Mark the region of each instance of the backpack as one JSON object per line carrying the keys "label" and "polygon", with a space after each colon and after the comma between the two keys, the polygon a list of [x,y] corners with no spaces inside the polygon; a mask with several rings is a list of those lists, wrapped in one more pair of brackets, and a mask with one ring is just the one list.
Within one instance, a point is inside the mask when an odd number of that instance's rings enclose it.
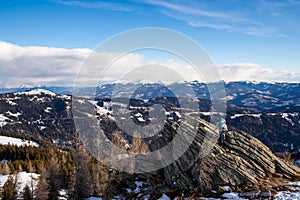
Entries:
{"label": "backpack", "polygon": [[219,130],[229,131],[228,130],[228,126],[227,128],[226,122],[223,118],[219,123]]}

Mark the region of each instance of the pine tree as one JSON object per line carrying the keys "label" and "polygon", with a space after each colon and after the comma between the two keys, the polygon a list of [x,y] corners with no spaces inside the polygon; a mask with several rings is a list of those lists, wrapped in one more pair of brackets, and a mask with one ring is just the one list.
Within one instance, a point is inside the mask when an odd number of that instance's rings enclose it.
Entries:
{"label": "pine tree", "polygon": [[35,173],[35,170],[33,166],[31,161],[29,159],[28,161],[27,168],[27,172],[33,173],[34,171]]}
{"label": "pine tree", "polygon": [[49,186],[48,182],[46,180],[46,170],[45,168],[41,168],[41,172],[42,170],[40,177],[39,176],[39,181],[35,192],[36,200],[43,200],[48,199],[49,189],[48,191]]}
{"label": "pine tree", "polygon": [[15,181],[13,177],[14,176],[9,176],[8,179],[4,185],[2,191],[2,199],[9,200],[13,200],[17,199],[17,191],[15,185]]}
{"label": "pine tree", "polygon": [[4,175],[6,175],[10,173],[10,170],[8,165],[7,162],[2,162],[1,164],[1,168],[0,173]]}
{"label": "pine tree", "polygon": [[148,153],[149,152],[149,148],[146,142],[142,139],[138,133],[138,132],[135,131],[133,135],[131,151],[135,153],[144,154]]}
{"label": "pine tree", "polygon": [[75,199],[79,199],[88,198],[90,195],[92,190],[93,182],[93,181],[91,173],[91,159],[87,152],[83,149],[79,149],[76,158],[75,180],[74,193]]}
{"label": "pine tree", "polygon": [[62,177],[60,172],[58,160],[54,157],[52,157],[49,167],[47,171],[48,171],[47,176],[48,174],[47,179],[49,186],[49,200],[54,200],[58,199],[59,195],[59,191],[61,184],[61,179]]}
{"label": "pine tree", "polygon": [[33,200],[32,192],[31,192],[30,188],[26,183],[26,185],[23,190],[22,194],[23,200]]}

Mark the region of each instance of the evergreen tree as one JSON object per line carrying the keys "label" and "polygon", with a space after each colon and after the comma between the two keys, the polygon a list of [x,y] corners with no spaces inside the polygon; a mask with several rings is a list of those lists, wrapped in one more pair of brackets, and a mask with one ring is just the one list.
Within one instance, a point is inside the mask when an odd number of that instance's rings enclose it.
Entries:
{"label": "evergreen tree", "polygon": [[34,171],[35,173],[34,168],[31,161],[29,159],[28,161],[27,168],[27,172],[33,173]]}
{"label": "evergreen tree", "polygon": [[0,162],[1,166],[0,173],[4,175],[6,175],[10,173],[10,170],[8,165],[7,162],[2,162],[1,164]]}
{"label": "evergreen tree", "polygon": [[93,181],[91,173],[91,159],[87,152],[83,149],[79,149],[76,158],[76,163],[75,180],[74,193],[75,199],[79,199],[88,198],[91,194],[93,183]]}
{"label": "evergreen tree", "polygon": [[133,135],[131,151],[133,151],[135,153],[141,154],[145,154],[149,152],[149,148],[147,143],[141,138],[140,137],[140,136],[136,130]]}
{"label": "evergreen tree", "polygon": [[13,177],[14,176],[9,176],[8,179],[4,185],[2,191],[2,199],[5,200],[13,200],[17,199],[17,191],[15,185],[15,181]]}
{"label": "evergreen tree", "polygon": [[35,192],[36,200],[43,200],[48,199],[49,189],[48,191],[49,186],[48,182],[46,180],[46,172],[45,168],[43,168],[40,176],[36,191]]}
{"label": "evergreen tree", "polygon": [[48,167],[47,173],[47,179],[49,186],[49,200],[54,200],[58,199],[59,195],[59,192],[61,184],[61,178],[62,178],[59,167],[59,164],[57,159],[53,157],[50,162],[49,169]]}
{"label": "evergreen tree", "polygon": [[26,183],[26,185],[23,190],[22,194],[23,200],[33,200],[32,192],[31,192],[30,188]]}

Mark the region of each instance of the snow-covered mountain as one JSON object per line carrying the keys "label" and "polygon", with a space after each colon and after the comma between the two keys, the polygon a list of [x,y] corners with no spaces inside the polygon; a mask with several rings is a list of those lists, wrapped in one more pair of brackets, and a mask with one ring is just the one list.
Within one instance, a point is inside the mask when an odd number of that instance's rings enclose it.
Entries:
{"label": "snow-covered mountain", "polygon": [[[300,107],[300,83],[279,83],[257,82],[252,82],[246,81],[244,82],[224,82],[224,86],[226,91],[226,98],[227,102],[241,108],[253,111],[270,111],[268,110],[279,111],[294,110]],[[130,94],[132,98],[146,99],[148,98],[160,96],[177,96],[169,89],[171,88],[177,91],[181,88],[192,88],[190,91],[184,91],[183,95],[186,97],[195,96],[200,99],[210,99],[209,84],[193,81],[194,82],[182,83],[175,83],[170,85],[150,84],[127,84],[126,87],[117,85],[117,87],[126,88],[128,91],[123,91],[122,95],[127,92],[134,91]],[[113,96],[115,98],[118,94],[114,93],[115,84],[100,85],[96,90],[96,96],[100,98],[108,97],[109,98]],[[192,90],[195,94],[189,94]],[[214,83],[210,83],[212,88]]]}
{"label": "snow-covered mountain", "polygon": [[[225,98],[220,99],[227,102],[227,119],[230,129],[235,130],[242,130],[253,135],[261,140],[274,151],[294,151],[300,149],[300,137],[298,137],[300,133],[300,83],[282,83],[252,82],[246,81],[244,82],[232,82],[224,83],[226,93]],[[210,111],[211,107],[210,96],[208,88],[212,86],[196,81],[187,83],[179,83],[167,86],[156,84],[140,84],[136,85],[132,84],[124,85],[120,86],[115,84],[111,84],[99,86],[96,91],[96,97],[100,99],[106,98],[115,98],[120,97],[117,95],[130,96],[131,98],[144,100],[159,97],[166,97],[170,99],[175,96],[176,103],[176,96],[169,88],[178,89],[184,84],[184,87],[191,87],[199,102],[200,117],[209,120],[213,114],[219,114]],[[128,90],[121,90],[121,94],[114,92],[115,87],[124,88]],[[186,97],[194,97],[189,91],[185,91],[182,95]],[[131,95],[129,91],[134,91]],[[181,105],[172,105],[179,107]]]}
{"label": "snow-covered mountain", "polygon": [[[300,114],[300,84],[294,83],[239,82],[229,82],[224,84],[226,90],[227,110],[227,115],[226,119],[231,130],[242,130],[260,139],[274,151],[294,151],[300,148]],[[29,91],[25,91],[13,93],[8,93],[0,95],[0,129],[8,130],[10,129],[19,132],[41,136],[47,139],[61,144],[66,143],[74,143],[74,138],[75,130],[72,118],[71,104],[72,104],[71,96],[61,94],[57,94],[52,91],[44,89],[36,89]],[[182,88],[190,87],[197,96],[200,114],[198,113],[201,117],[209,121],[212,115],[219,114],[210,110],[211,107],[210,96],[207,85],[196,81],[186,83],[175,83],[171,86],[156,84],[140,84],[136,85],[131,83],[119,85],[113,84],[102,85],[96,88],[83,88],[76,92],[85,96],[85,94],[94,94],[95,98],[89,99],[92,101],[77,100],[92,104],[97,108],[95,114],[101,115],[103,114],[112,113],[112,108],[109,102],[112,95],[116,100],[118,97],[131,96],[130,105],[136,108],[131,117],[134,121],[142,123],[149,123],[149,112],[146,108],[155,104],[164,105],[166,115],[165,119],[176,120],[180,118],[183,111],[177,97],[170,88],[182,91],[182,95],[186,97],[193,97],[189,90],[179,90]],[[117,93],[113,90],[117,88],[121,92]],[[49,89],[53,89],[59,90],[55,86]]]}
{"label": "snow-covered mountain", "polygon": [[[197,175],[200,169],[197,163],[183,173],[177,165],[181,163],[191,163],[193,152],[199,150],[197,145],[201,143],[200,135],[198,141],[178,162],[159,172],[156,176],[148,175],[143,176],[123,175],[121,182],[116,172],[103,167],[99,177],[114,179],[109,181],[105,179],[104,183],[115,183],[109,188],[114,188],[112,193],[118,197],[147,197],[149,191],[153,195],[158,191],[157,197],[172,198],[172,191],[179,192],[178,188],[184,187],[185,195],[189,195],[196,191],[200,194],[207,192],[214,196],[212,189],[217,192],[218,186],[222,187],[232,183],[238,183],[242,187],[243,180],[248,179],[254,183],[259,182],[269,173],[276,173],[271,177],[277,180],[278,173],[281,172],[286,175],[287,180],[292,180],[290,175],[294,173],[290,163],[288,166],[275,158],[271,151],[260,142],[245,133],[251,134],[260,139],[275,151],[297,150],[300,146],[299,136],[300,130],[300,123],[298,107],[299,98],[297,94],[298,84],[289,84],[241,82],[237,83],[226,83],[227,99],[227,114],[226,118],[230,131],[225,149],[217,145],[206,161],[206,165],[202,165],[203,174],[211,173],[214,175],[202,177]],[[39,144],[45,140],[59,146],[75,147],[78,141],[76,134],[72,108],[75,104],[92,108],[91,112],[82,112],[87,118],[99,120],[99,124],[105,131],[110,141],[118,141],[119,148],[125,149],[134,145],[132,139],[125,132],[116,136],[117,129],[116,120],[129,120],[124,117],[117,115],[129,108],[130,112],[129,119],[145,127],[155,120],[151,115],[151,107],[158,104],[164,110],[162,119],[166,122],[166,130],[150,139],[148,148],[154,150],[165,144],[171,136],[176,128],[175,124],[180,124],[183,116],[191,111],[194,116],[199,116],[210,122],[212,115],[220,115],[220,113],[210,111],[211,102],[207,93],[207,87],[204,83],[193,82],[188,84],[192,87],[198,98],[197,103],[200,109],[199,113],[193,113],[193,110],[185,110],[180,104],[180,98],[176,97],[168,87],[157,85],[140,85],[128,102],[121,98],[111,102],[110,95],[115,85],[107,85],[98,87],[94,98],[76,97],[63,94],[57,94],[52,91],[41,89],[2,94],[0,96],[0,133],[22,138],[26,135]],[[232,181],[228,181],[228,177],[218,171],[220,166],[224,170],[231,170]],[[212,125],[200,120],[205,130],[212,130],[211,134],[216,134]],[[202,180],[208,180],[207,188],[200,188]],[[259,99],[264,91],[268,97],[266,101]],[[229,193],[225,197],[243,195],[234,193]],[[249,106],[249,100],[256,102],[255,106]],[[281,106],[280,104],[290,98],[287,105]],[[265,191],[259,191],[259,197],[263,196]],[[27,141],[23,140],[14,141],[18,144]],[[251,156],[246,153],[242,149],[248,149]],[[192,102],[196,99],[190,99],[186,102]],[[105,176],[109,173],[117,176]],[[188,191],[190,185],[194,191]],[[178,174],[171,174],[179,169]],[[228,169],[229,163],[234,167]],[[286,90],[292,93],[289,97]],[[176,177],[175,185],[172,177]],[[274,195],[275,190],[268,193]],[[122,188],[120,193],[116,188]],[[200,130],[199,134],[206,133]],[[116,107],[121,112],[116,112]],[[250,171],[249,166],[254,166]],[[244,96],[248,96],[246,102]],[[139,148],[145,147],[141,144]],[[192,127],[191,123],[188,127]]]}
{"label": "snow-covered mountain", "polygon": [[[236,82],[224,82],[224,86],[226,91],[226,98],[227,102],[244,109],[255,111],[270,111],[268,110],[279,111],[294,110],[300,108],[300,83],[285,83],[263,82],[240,81]],[[175,83],[168,85],[139,83],[135,84],[133,83],[121,84],[123,83],[116,84],[116,83],[101,85],[95,88],[76,88],[74,93],[83,95],[88,94],[95,94],[95,97],[102,98],[109,97],[107,98],[116,97],[118,95],[115,90],[117,85],[119,90],[124,89],[122,92],[122,96],[131,95],[130,98],[147,99],[154,97],[171,96],[177,96],[171,91],[174,90],[179,91],[183,88],[192,88],[192,90],[188,90],[182,91],[182,95],[187,97],[190,96],[195,96],[200,99],[210,99],[210,94],[208,88],[208,84],[196,81],[181,83]],[[1,88],[0,93],[24,92],[30,90],[42,89],[51,91],[57,94],[72,94],[74,88],[68,87],[36,87],[34,88]],[[209,83],[213,85],[215,83]]]}
{"label": "snow-covered mountain", "polygon": [[4,132],[11,133],[15,136],[22,136],[27,135],[36,139],[41,138],[57,143],[63,144],[67,143],[74,144],[74,126],[71,114],[71,96],[60,94],[60,95],[45,89],[35,89],[33,90],[13,93],[1,94],[0,97],[0,131]]}

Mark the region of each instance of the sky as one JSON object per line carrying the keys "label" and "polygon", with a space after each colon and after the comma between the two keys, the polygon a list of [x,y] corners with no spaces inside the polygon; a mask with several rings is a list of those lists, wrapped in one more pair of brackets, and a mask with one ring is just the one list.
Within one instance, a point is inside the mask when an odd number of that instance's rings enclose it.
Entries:
{"label": "sky", "polygon": [[[192,0],[188,1],[168,0],[130,0],[126,1],[74,0],[29,0],[25,1],[17,0],[0,0],[0,87],[13,87],[39,85],[72,86],[85,61],[97,46],[116,34],[133,29],[147,27],[156,27],[169,29],[182,33],[196,42],[202,47],[215,65],[221,78],[227,81],[249,80],[262,81],[291,82],[300,82],[300,20],[300,0],[221,0]],[[130,61],[137,65],[148,62],[161,63],[171,66],[174,64],[174,71],[187,65],[182,60],[162,55],[149,53],[136,52],[129,55]],[[120,64],[124,73],[128,72],[126,66],[131,64],[126,58],[126,62]],[[113,52],[102,52],[101,59],[105,59]],[[180,73],[185,70],[176,71]]]}

